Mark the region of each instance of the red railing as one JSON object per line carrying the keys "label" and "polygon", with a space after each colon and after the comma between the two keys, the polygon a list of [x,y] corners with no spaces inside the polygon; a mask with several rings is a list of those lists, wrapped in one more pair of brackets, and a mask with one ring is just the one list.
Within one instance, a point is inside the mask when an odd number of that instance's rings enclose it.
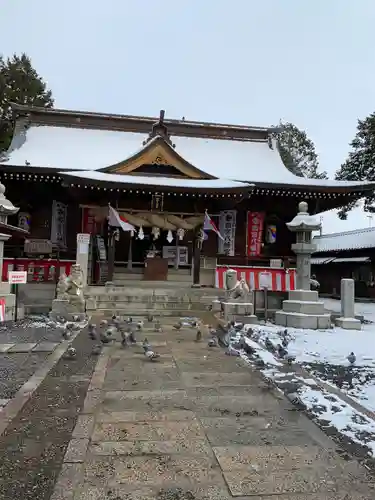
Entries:
{"label": "red railing", "polygon": [[18,259],[10,258],[4,258],[3,262],[2,281],[8,281],[8,273],[13,270],[22,271],[27,271],[28,278],[28,282],[48,282],[52,283],[56,282],[56,278],[63,273],[70,275],[71,266],[75,263],[71,260],[43,259],[44,260],[22,258]]}
{"label": "red railing", "polygon": [[[271,291],[278,291],[283,292],[295,289],[296,283],[296,270],[291,268],[286,271],[284,268],[259,267],[241,266],[230,266],[231,269],[237,270],[238,279],[244,279],[249,286],[251,290],[261,290],[260,275],[268,275],[269,279],[269,284],[268,289]],[[229,267],[229,266],[216,266],[216,287],[221,289],[225,288],[225,273]]]}

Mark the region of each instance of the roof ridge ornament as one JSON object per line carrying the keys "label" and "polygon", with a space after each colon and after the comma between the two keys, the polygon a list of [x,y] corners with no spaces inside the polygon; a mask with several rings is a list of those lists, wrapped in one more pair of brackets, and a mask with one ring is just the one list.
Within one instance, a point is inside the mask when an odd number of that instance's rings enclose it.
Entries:
{"label": "roof ridge ornament", "polygon": [[145,145],[155,138],[160,137],[171,146],[175,149],[175,144],[172,143],[168,129],[164,122],[165,110],[160,110],[159,120],[152,125],[152,129],[147,139],[143,141],[143,145]]}

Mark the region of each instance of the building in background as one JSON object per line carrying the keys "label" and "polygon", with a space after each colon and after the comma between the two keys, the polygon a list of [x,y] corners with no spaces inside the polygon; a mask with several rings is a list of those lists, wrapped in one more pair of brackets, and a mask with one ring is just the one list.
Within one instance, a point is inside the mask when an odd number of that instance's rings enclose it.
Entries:
{"label": "building in background", "polygon": [[312,259],[312,271],[316,276],[320,284],[320,292],[331,295],[340,295],[340,278],[351,278],[355,280],[355,291],[356,297],[364,297],[375,298],[375,226],[363,229],[315,236],[313,240],[317,247]]}

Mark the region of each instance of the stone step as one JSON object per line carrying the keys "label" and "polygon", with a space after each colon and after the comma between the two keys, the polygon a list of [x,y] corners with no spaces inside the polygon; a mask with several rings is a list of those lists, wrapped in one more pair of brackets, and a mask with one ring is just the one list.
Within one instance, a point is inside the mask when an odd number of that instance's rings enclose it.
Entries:
{"label": "stone step", "polygon": [[202,313],[202,310],[190,309],[178,309],[160,310],[156,311],[152,309],[135,310],[117,309],[110,308],[106,309],[96,309],[93,311],[88,310],[87,314],[93,318],[97,317],[101,317],[110,318],[115,314],[121,317],[122,316],[126,317],[130,316],[134,318],[139,317],[143,318],[150,313],[156,317],[160,316],[161,317],[167,316],[172,317],[180,317],[187,316],[185,317],[198,316]]}
{"label": "stone step", "polygon": [[320,315],[325,313],[324,302],[307,301],[293,300],[284,300],[282,307],[285,312],[293,312],[305,314],[309,315],[313,315],[317,314]]}
{"label": "stone step", "polygon": [[331,328],[331,319],[330,314],[307,314],[291,312],[281,311],[276,311],[275,316],[275,323],[281,326],[294,328],[311,329],[315,330],[318,329],[326,329]]}

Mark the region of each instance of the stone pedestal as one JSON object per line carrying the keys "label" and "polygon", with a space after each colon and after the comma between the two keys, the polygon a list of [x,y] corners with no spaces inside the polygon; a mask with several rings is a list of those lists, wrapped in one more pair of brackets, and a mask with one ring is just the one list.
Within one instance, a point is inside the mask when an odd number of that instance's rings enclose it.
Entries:
{"label": "stone pedestal", "polygon": [[335,319],[336,325],[344,329],[357,330],[361,330],[361,321],[355,318],[355,285],[354,280],[350,279],[341,279],[341,317]]}
{"label": "stone pedestal", "polygon": [[309,290],[295,290],[289,292],[289,298],[283,302],[283,310],[275,312],[275,323],[282,326],[287,327],[310,329],[326,329],[331,327],[331,323],[330,314],[325,312],[324,306],[324,302],[319,301],[318,292]]}
{"label": "stone pedestal", "polygon": [[222,303],[223,310],[224,314],[224,319],[227,321],[237,321],[242,322],[246,324],[253,324],[258,322],[257,318],[254,314],[254,308],[252,302],[247,302],[231,301],[229,300]]}

